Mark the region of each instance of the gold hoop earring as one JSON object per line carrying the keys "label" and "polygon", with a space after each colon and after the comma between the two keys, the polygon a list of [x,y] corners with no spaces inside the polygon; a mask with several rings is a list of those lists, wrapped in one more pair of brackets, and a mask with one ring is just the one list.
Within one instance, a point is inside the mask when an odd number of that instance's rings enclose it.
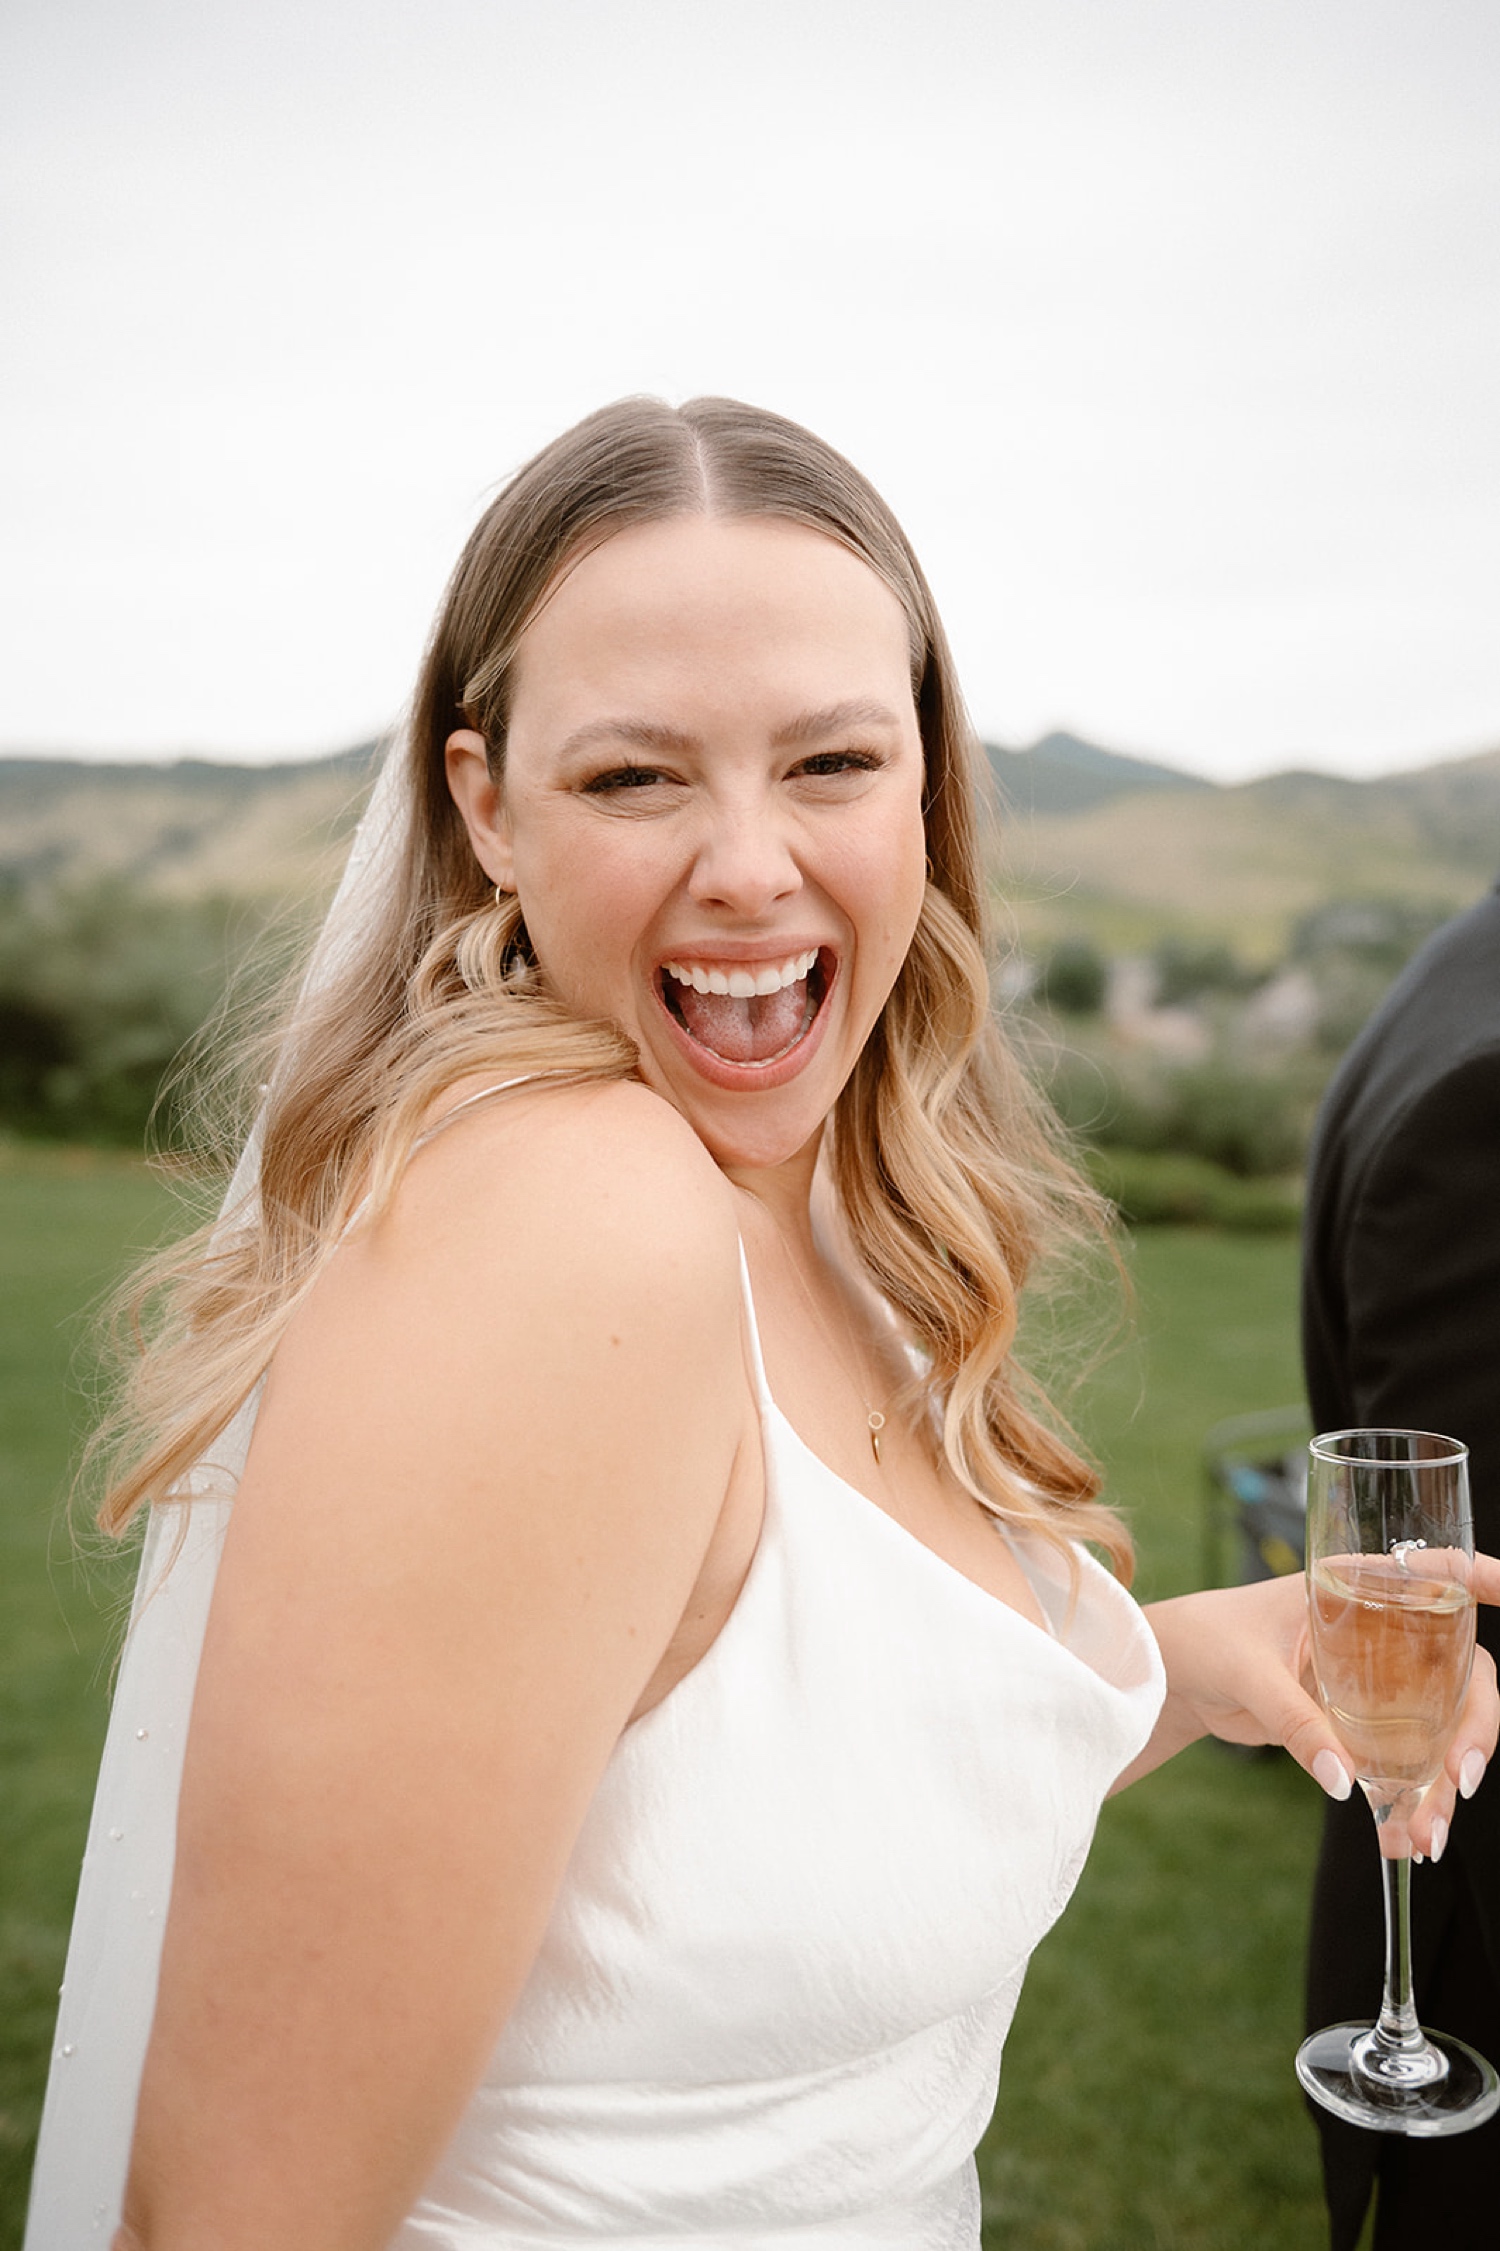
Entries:
{"label": "gold hoop earring", "polygon": [[453,958],[461,981],[476,997],[506,989],[514,994],[525,989],[534,965],[518,897],[497,884],[492,887],[492,901],[473,910],[458,937]]}

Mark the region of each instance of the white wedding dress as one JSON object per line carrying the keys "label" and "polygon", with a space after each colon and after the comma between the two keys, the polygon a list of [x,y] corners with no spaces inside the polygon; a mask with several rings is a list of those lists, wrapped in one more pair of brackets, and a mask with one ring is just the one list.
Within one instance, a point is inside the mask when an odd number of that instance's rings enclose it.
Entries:
{"label": "white wedding dress", "polygon": [[1071,1616],[1067,1565],[1041,1540],[1017,1548],[1052,1630],[1044,1632],[941,1560],[811,1454],[770,1399],[756,1345],[768,1478],[765,1523],[748,1579],[723,1632],[693,1671],[621,1739],[587,1819],[533,1973],[457,2133],[391,2251],[495,2251],[606,2243],[646,2251],[721,2244],[736,2251],[977,2251],[980,2207],[972,2152],[993,2108],[1001,2051],[1030,1953],[1074,1888],[1106,1789],[1148,1737],[1163,1691],[1157,1646],[1130,1597],[1087,1555]]}

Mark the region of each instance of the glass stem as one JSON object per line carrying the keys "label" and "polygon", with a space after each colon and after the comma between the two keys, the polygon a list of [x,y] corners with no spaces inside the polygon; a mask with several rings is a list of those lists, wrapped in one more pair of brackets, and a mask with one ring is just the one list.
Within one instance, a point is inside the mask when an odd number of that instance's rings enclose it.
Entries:
{"label": "glass stem", "polygon": [[1410,1932],[1410,1892],[1411,1862],[1408,1854],[1394,1860],[1381,1855],[1384,1900],[1385,1932],[1385,1982],[1380,2013],[1374,2036],[1381,2046],[1410,2052],[1424,2045],[1413,2001]]}

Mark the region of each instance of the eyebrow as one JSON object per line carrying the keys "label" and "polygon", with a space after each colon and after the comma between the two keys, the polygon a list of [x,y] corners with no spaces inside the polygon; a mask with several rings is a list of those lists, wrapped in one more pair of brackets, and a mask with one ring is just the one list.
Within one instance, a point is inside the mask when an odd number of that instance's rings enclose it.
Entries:
{"label": "eyebrow", "polygon": [[887,706],[875,700],[855,698],[804,713],[774,734],[773,741],[777,747],[790,747],[856,727],[878,727],[896,731],[901,725],[900,717]]}
{"label": "eyebrow", "polygon": [[695,739],[682,731],[656,723],[625,718],[608,718],[587,723],[565,738],[560,751],[566,756],[585,751],[605,742],[616,743],[648,751],[674,751],[691,750]]}
{"label": "eyebrow", "polygon": [[[889,706],[872,699],[853,698],[805,712],[775,731],[771,740],[776,748],[796,747],[854,727],[877,727],[895,731],[902,724],[899,716]],[[567,737],[561,747],[565,756],[579,753],[607,741],[646,751],[686,751],[698,747],[697,738],[660,723],[621,717],[590,721]]]}

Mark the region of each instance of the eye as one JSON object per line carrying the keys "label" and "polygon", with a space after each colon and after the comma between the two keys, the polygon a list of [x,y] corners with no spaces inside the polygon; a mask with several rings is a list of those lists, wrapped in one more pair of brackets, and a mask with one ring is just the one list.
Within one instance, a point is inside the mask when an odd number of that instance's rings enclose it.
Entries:
{"label": "eye", "polygon": [[596,796],[607,796],[641,790],[664,782],[667,778],[655,769],[631,765],[627,765],[607,770],[589,779],[583,786],[583,793]]}
{"label": "eye", "polygon": [[797,776],[816,779],[836,777],[846,773],[874,773],[885,763],[878,753],[864,749],[845,748],[813,754],[799,762],[794,770]]}

